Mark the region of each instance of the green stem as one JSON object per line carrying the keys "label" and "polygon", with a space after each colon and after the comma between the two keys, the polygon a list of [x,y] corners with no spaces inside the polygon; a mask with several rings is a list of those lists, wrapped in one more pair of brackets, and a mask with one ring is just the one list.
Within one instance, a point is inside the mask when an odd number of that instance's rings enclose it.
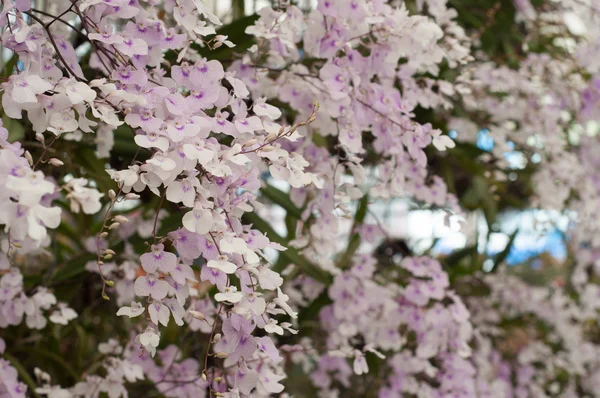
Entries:
{"label": "green stem", "polygon": [[245,0],[233,0],[232,5],[232,17],[233,21],[234,21],[241,18],[245,16]]}

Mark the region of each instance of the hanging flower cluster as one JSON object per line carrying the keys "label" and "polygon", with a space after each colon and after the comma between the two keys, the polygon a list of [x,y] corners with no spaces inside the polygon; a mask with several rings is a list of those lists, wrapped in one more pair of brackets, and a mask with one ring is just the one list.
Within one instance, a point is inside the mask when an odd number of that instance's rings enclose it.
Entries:
{"label": "hanging flower cluster", "polygon": [[[45,11],[35,8],[37,1],[3,0],[0,19],[2,47],[13,54],[9,73],[0,79],[3,118],[26,129],[22,144],[0,125],[0,325],[3,330],[24,323],[30,329],[52,328],[55,340],[79,317],[71,303],[58,301],[61,270],[69,277],[88,271],[120,334],[94,344],[99,357],[67,386],[36,367],[34,381],[12,357],[0,358],[0,396],[15,398],[32,393],[53,398],[110,396],[266,397],[284,392],[291,367],[303,369],[304,381],[319,396],[419,397],[524,397],[593,395],[599,380],[598,346],[590,336],[599,306],[597,285],[589,284],[588,265],[596,263],[598,223],[588,220],[574,235],[581,261],[573,276],[574,291],[535,289],[501,273],[477,280],[491,290],[484,298],[461,294],[441,262],[426,255],[408,255],[383,263],[372,247],[391,238],[368,208],[374,203],[409,197],[422,207],[444,209],[448,218],[461,219],[463,212],[447,181],[431,172],[433,159],[450,157],[456,142],[436,125],[419,122],[418,112],[433,111],[468,139],[474,139],[478,129],[469,115],[487,114],[496,145],[486,159],[496,157],[500,168],[509,144],[544,148],[544,165],[534,176],[538,204],[560,210],[567,204],[582,214],[592,213],[597,195],[596,139],[587,137],[576,151],[564,139],[576,121],[592,121],[600,99],[597,78],[587,81],[580,68],[596,75],[597,67],[589,55],[596,43],[578,46],[578,60],[555,61],[550,55],[529,53],[517,70],[470,55],[473,42],[457,22],[457,13],[443,1],[423,0],[414,5],[376,0],[323,0],[309,13],[286,3],[264,8],[245,31],[254,43],[243,51],[218,30],[222,23],[201,0],[56,0]],[[283,194],[272,186],[276,180],[290,185],[289,195],[276,202],[286,209],[287,239],[264,221],[277,210],[268,200]],[[89,149],[91,172],[55,149],[60,144]],[[515,5],[527,25],[546,20],[525,0]],[[121,136],[128,136],[132,156],[114,155]],[[530,323],[531,329],[502,327],[512,319]],[[555,6],[566,15],[582,12],[575,5]],[[86,236],[78,236],[69,225],[86,223]],[[98,304],[92,301],[83,311],[95,311]],[[549,26],[564,26],[550,19]]]}
{"label": "hanging flower cluster", "polygon": [[[597,289],[592,288],[582,296],[579,303],[570,298],[562,288],[530,287],[517,278],[502,274],[486,276],[485,280],[491,290],[489,297],[468,300],[473,322],[478,326],[477,347],[472,360],[480,366],[477,376],[480,396],[542,396],[547,391],[557,396],[574,397],[580,394],[595,394],[599,376],[598,347],[590,337],[598,332],[596,324],[598,301]],[[499,327],[500,322],[507,324],[504,328]]]}
{"label": "hanging flower cluster", "polygon": [[[279,288],[284,280],[261,259],[265,248],[285,249],[270,242],[262,233],[241,222],[240,216],[257,207],[256,197],[261,169],[271,169],[274,175],[298,186],[323,183],[314,174],[304,171],[308,163],[301,155],[273,145],[274,141],[290,138],[299,125],[287,126],[276,122],[282,112],[258,97],[248,106],[249,91],[234,74],[225,71],[219,62],[201,57],[191,46],[233,46],[225,37],[217,36],[206,42],[203,37],[214,34],[219,21],[200,1],[168,2],[159,8],[174,22],[171,28],[158,15],[159,7],[123,2],[82,1],[66,5],[63,14],[76,13],[85,31],[93,50],[89,65],[103,71],[106,77],[88,80],[80,67],[76,53],[64,31],[52,29],[63,21],[59,18],[42,19],[26,4],[6,2],[1,14],[6,28],[2,43],[19,57],[22,66],[3,83],[3,108],[9,117],[20,119],[25,110],[38,140],[47,150],[60,136],[70,134],[69,139],[82,139],[73,132],[90,133],[100,123],[107,138],[114,128],[125,125],[133,130],[135,143],[149,156],[123,170],[107,169],[112,179],[118,183],[119,192],[108,192],[110,202],[96,245],[98,271],[106,289],[116,285],[110,273],[118,271],[121,296],[135,294],[129,306],[122,306],[116,314],[132,318],[147,315],[134,342],[153,356],[160,342],[161,328],[168,326],[171,316],[177,325],[183,325],[190,291],[188,285],[200,279],[216,285],[214,299],[219,307],[211,322],[211,347],[206,351],[202,379],[220,387],[216,379],[229,377],[229,373],[206,368],[208,357],[228,358],[234,378],[226,383],[238,389],[235,372],[255,372],[244,365],[258,349],[260,340],[251,334],[255,328],[282,335],[284,328],[293,332],[291,325],[274,318],[281,313],[297,316],[286,303],[287,297]],[[7,187],[2,219],[12,252],[27,254],[29,248],[49,245],[46,228],[56,228],[60,222],[61,209],[48,206],[61,190],[36,169],[45,154],[34,164],[18,144],[8,144],[5,130],[2,147],[3,183]],[[110,249],[110,232],[129,219],[124,216],[108,217],[118,201],[136,199],[146,189],[174,205],[182,211],[182,227],[157,237],[157,210],[149,251],[141,256],[123,253],[124,262],[104,263],[122,255]],[[42,289],[31,299],[21,295],[22,283],[18,269],[2,276],[3,294],[3,324],[18,324],[25,312],[30,327],[43,327],[46,323],[39,310],[55,305],[56,298]],[[62,187],[72,212],[96,213],[101,210],[101,195],[83,178],[74,178]],[[51,315],[51,320],[64,324],[76,315],[63,305]],[[124,380],[121,374],[110,381],[121,388],[108,388],[109,396],[120,396]],[[205,261],[198,279],[191,266],[201,256]],[[258,376],[245,383],[244,391],[250,392],[259,381]],[[167,61],[165,49],[174,50],[178,64]],[[194,310],[191,317],[207,321],[205,314]],[[313,122],[318,105],[314,105],[314,111],[302,125]],[[282,390],[281,385],[266,383],[268,389]],[[59,168],[61,161],[49,159],[48,164]],[[268,378],[273,374],[264,367],[260,374]],[[45,143],[47,130],[53,136],[51,143]],[[87,386],[104,384],[92,379]],[[220,142],[228,136],[230,144]]]}
{"label": "hanging flower cluster", "polygon": [[0,221],[5,227],[2,235],[3,241],[0,252],[0,327],[4,328],[10,325],[20,325],[24,320],[30,329],[44,329],[48,320],[48,311],[50,322],[64,324],[77,317],[76,313],[64,303],[57,303],[56,297],[43,286],[38,287],[35,292],[27,292],[24,288],[23,276],[19,267],[13,265],[14,256],[19,252],[33,251],[49,244],[48,229],[56,228],[60,224],[61,208],[51,205],[59,189],[51,179],[45,177],[43,172],[35,170],[37,164],[33,163],[30,155],[17,143],[7,143],[8,131],[0,125],[0,153],[2,197],[2,209],[0,213]]}

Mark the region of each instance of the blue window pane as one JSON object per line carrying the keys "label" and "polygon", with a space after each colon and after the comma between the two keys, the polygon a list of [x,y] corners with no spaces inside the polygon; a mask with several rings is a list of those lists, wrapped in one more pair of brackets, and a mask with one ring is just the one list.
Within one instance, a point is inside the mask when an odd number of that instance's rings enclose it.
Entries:
{"label": "blue window pane", "polygon": [[482,129],[478,132],[477,137],[477,147],[485,151],[491,151],[494,147],[494,142],[493,138],[489,135],[489,130],[485,129]]}

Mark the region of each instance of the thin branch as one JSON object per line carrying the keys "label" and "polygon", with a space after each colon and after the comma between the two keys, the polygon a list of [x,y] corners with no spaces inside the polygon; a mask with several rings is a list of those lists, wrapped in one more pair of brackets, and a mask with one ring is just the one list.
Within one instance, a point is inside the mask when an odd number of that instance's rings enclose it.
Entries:
{"label": "thin branch", "polygon": [[49,144],[44,147],[44,150],[36,162],[32,167],[33,170],[35,170],[38,165],[43,161],[43,158],[50,148],[58,138],[58,136],[55,136]]}
{"label": "thin branch", "polygon": [[38,17],[30,13],[29,16],[34,20],[42,25],[47,34],[49,39],[55,50],[60,60],[63,65],[72,76],[77,80],[83,82],[87,82],[87,79],[77,76],[68,64],[64,58],[57,45],[54,38],[47,25]]}
{"label": "thin branch", "polygon": [[311,114],[308,119],[302,122],[295,124],[287,131],[285,131],[283,125],[281,128],[277,136],[253,149],[242,150],[234,155],[253,153],[258,151],[266,146],[270,145],[283,138],[291,136],[299,127],[305,126],[313,122],[316,118],[316,113],[319,108],[319,104],[315,103],[313,110]]}
{"label": "thin branch", "polygon": [[157,239],[156,235],[158,220],[159,214],[161,210],[166,194],[167,190],[165,189],[162,196],[161,197],[158,207],[156,211],[153,228],[153,233],[152,231],[154,244],[156,244],[156,239]]}
{"label": "thin branch", "polygon": [[54,18],[69,27],[74,31],[83,36],[87,37],[86,33],[85,33],[81,30],[69,22],[61,18],[57,17],[44,11],[33,8],[31,8],[29,12],[25,12],[23,13],[30,16],[31,12],[35,12],[40,14],[46,16]]}

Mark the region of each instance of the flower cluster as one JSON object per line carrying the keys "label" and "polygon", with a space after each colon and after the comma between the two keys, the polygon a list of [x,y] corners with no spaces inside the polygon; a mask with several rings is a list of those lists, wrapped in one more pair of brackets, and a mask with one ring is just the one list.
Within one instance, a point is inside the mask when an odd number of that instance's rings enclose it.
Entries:
{"label": "flower cluster", "polygon": [[[577,396],[576,391],[593,395],[597,385],[599,364],[597,358],[599,348],[590,337],[595,333],[593,325],[597,316],[597,289],[591,289],[582,296],[579,302],[571,299],[560,286],[550,290],[545,287],[532,288],[517,278],[506,275],[502,272],[497,275],[489,275],[484,279],[491,290],[489,297],[468,299],[467,303],[472,312],[473,323],[477,325],[477,342],[473,360],[478,366],[477,371],[478,389],[480,396],[542,396],[548,391],[556,396]],[[500,322],[507,324],[503,329],[499,327]]]}
{"label": "flower cluster", "polygon": [[[348,204],[361,198],[367,189],[371,198],[390,199],[407,195],[436,206],[446,206],[459,213],[456,199],[448,190],[442,178],[428,175],[425,148],[431,144],[441,151],[454,146],[454,142],[429,124],[421,125],[414,121],[414,111],[417,106],[429,108],[450,106],[449,98],[460,88],[440,79],[421,77],[425,73],[435,76],[439,70],[439,63],[446,61],[455,67],[468,60],[468,50],[459,44],[466,40],[459,27],[447,36],[433,20],[420,16],[410,15],[403,5],[398,9],[382,3],[353,2],[351,8],[329,1],[319,3],[319,7],[305,17],[298,8],[291,6],[284,11],[261,9],[259,20],[245,31],[259,40],[249,53],[230,67],[247,85],[254,96],[270,96],[285,102],[297,112],[297,120],[303,120],[311,113],[314,99],[318,99],[322,110],[296,141],[286,144],[289,148],[304,155],[315,174],[329,177],[321,193],[310,187],[298,187],[292,184],[290,195],[295,204],[306,209],[302,216],[304,237],[296,236],[296,243],[307,256],[317,258],[319,266],[335,273],[335,265],[331,259],[340,248],[337,242],[344,231],[339,222],[339,216],[349,215]],[[380,159],[373,167],[365,168],[362,162],[367,149],[373,150]],[[320,142],[332,136],[337,157],[332,158]],[[451,52],[446,50],[445,41],[453,43]],[[319,217],[309,223],[305,223],[317,213]],[[411,59],[406,63],[398,62],[405,58]]]}
{"label": "flower cluster", "polygon": [[[0,394],[10,397],[19,398],[25,398],[27,393],[27,385],[20,381],[18,377],[18,371],[11,365],[9,361],[3,358],[0,358]],[[0,355],[2,355],[6,348],[6,342],[0,337]]]}
{"label": "flower cluster", "polygon": [[[404,338],[398,329],[408,324],[423,347],[416,354],[425,359],[463,348],[467,334],[449,318],[445,339],[434,344],[431,321],[415,324],[410,316],[426,318],[430,299],[442,301],[449,285],[437,263],[420,260],[431,272],[417,271],[403,292],[370,280],[375,269],[358,265],[343,274],[335,270],[336,239],[344,233],[343,220],[350,215],[348,204],[362,197],[368,171],[363,165],[363,131],[372,135],[374,150],[383,158],[370,194],[375,198],[392,198],[410,193],[423,202],[459,210],[440,177],[428,181],[426,147],[432,143],[441,151],[455,144],[431,126],[414,122],[414,107],[447,107],[456,88],[440,80],[416,77],[424,73],[435,76],[443,59],[454,67],[469,60],[460,28],[448,35],[430,18],[409,15],[407,9],[355,1],[345,14],[339,4],[324,2],[306,17],[293,5],[282,11],[263,8],[259,21],[247,29],[259,42],[225,71],[220,62],[204,58],[202,50],[234,45],[223,36],[213,34],[220,21],[199,1],[169,1],[161,6],[89,0],[56,5],[62,14],[75,13],[85,32],[65,29],[60,18],[46,19],[18,2],[3,8],[7,29],[3,40],[23,64],[3,85],[3,105],[9,117],[19,119],[25,111],[41,144],[48,150],[57,138],[84,141],[85,133],[96,133],[97,156],[109,154],[117,128],[128,127],[145,160],[134,159],[129,167],[106,170],[120,190],[108,192],[109,204],[98,236],[88,246],[97,253],[96,267],[90,262],[87,268],[100,274],[105,290],[114,286],[121,306],[116,315],[147,320],[138,322],[134,346],[173,365],[179,361],[176,347],[160,351],[161,329],[172,322],[210,334],[200,378],[185,386],[230,394],[281,393],[284,370],[272,336],[298,333],[292,324],[276,319],[280,316],[298,317],[282,287],[285,280],[264,261],[264,250],[286,250],[241,220],[244,213],[262,209],[257,197],[263,171],[290,184],[292,201],[306,209],[295,245],[321,268],[338,274],[327,292],[335,304],[322,310],[322,323],[330,332],[327,356],[354,358],[355,374],[369,372],[364,353],[402,349]],[[62,187],[72,212],[90,214],[100,211],[102,195],[84,178],[71,178]],[[146,357],[145,371],[163,392],[180,388],[176,381],[162,383],[168,376],[187,378],[198,372],[198,363],[153,370],[157,363]],[[160,199],[154,219],[109,214],[123,200],[137,200],[148,190]],[[103,77],[87,79],[68,36],[84,35],[91,45],[90,64]],[[373,319],[367,316],[353,332],[332,326],[370,309],[394,316],[376,330],[368,330]],[[159,233],[162,207],[177,207],[181,213],[181,227]],[[110,379],[87,380],[88,386],[115,385],[110,395],[122,395],[123,372],[109,371]],[[349,283],[360,292],[386,290],[384,302],[348,297]],[[288,103],[297,115],[288,125],[280,110],[266,102],[273,97]],[[335,136],[338,158],[333,160],[314,138]],[[134,232],[152,241],[142,255],[127,241]],[[59,214],[38,223],[45,227],[58,226]],[[109,248],[123,239],[126,243],[122,254]],[[350,348],[358,336],[366,340],[360,350]],[[60,193],[49,181],[43,194]],[[51,143],[45,143],[44,132],[54,134]],[[223,361],[223,367],[208,366],[209,362]],[[302,57],[310,57],[311,65],[302,65]],[[50,159],[49,164],[59,168],[61,161]],[[395,86],[396,82],[407,88],[402,94]],[[278,93],[268,89],[269,85],[280,87]],[[348,172],[352,182],[340,180]],[[436,312],[450,311],[440,304]]]}
{"label": "flower cluster", "polygon": [[4,225],[3,242],[0,253],[0,327],[4,328],[10,325],[19,325],[25,320],[28,327],[34,329],[44,329],[48,320],[44,313],[55,307],[49,318],[53,323],[66,324],[78,315],[64,303],[57,303],[56,297],[44,287],[39,287],[34,294],[28,295],[24,287],[23,275],[20,269],[12,264],[15,256],[30,254],[50,244],[48,229],[56,228],[60,222],[61,208],[52,205],[58,186],[40,171],[35,171],[35,164],[31,163],[31,158],[18,143],[11,144],[7,141],[8,131],[0,125],[0,187],[2,185],[0,223]]}
{"label": "flower cluster", "polygon": [[52,206],[52,202],[58,189],[55,183],[45,176],[43,172],[34,170],[37,165],[32,162],[31,157],[27,154],[19,143],[8,143],[8,131],[0,125],[0,162],[2,166],[0,184],[2,188],[2,209],[0,213],[0,222],[4,227],[4,232],[10,237],[10,241],[34,249],[49,243],[48,230],[56,228],[60,224],[61,210],[58,206]]}
{"label": "flower cluster", "polygon": [[[117,314],[133,317],[146,313],[150,320],[134,341],[154,356],[160,340],[159,325],[168,326],[171,315],[177,325],[207,317],[196,310],[191,320],[185,307],[191,284],[199,279],[213,283],[219,291],[214,296],[219,308],[212,321],[211,337],[216,339],[218,323],[225,330],[231,330],[231,317],[239,317],[246,323],[245,346],[239,343],[238,335],[225,333],[219,344],[218,358],[233,357],[231,372],[239,372],[238,362],[251,359],[260,342],[249,334],[255,327],[279,334],[292,327],[275,319],[276,314],[297,315],[286,303],[287,297],[279,288],[284,281],[263,262],[262,251],[268,248],[285,249],[270,242],[261,232],[241,223],[241,215],[257,207],[256,198],[260,171],[269,168],[274,175],[300,187],[322,181],[304,170],[309,163],[300,155],[271,144],[280,139],[292,139],[297,127],[277,124],[281,111],[257,97],[248,107],[249,90],[233,73],[225,72],[220,62],[200,57],[197,45],[217,48],[222,45],[233,46],[225,37],[215,36],[207,43],[204,39],[220,22],[200,1],[166,2],[160,12],[167,12],[174,24],[171,28],[158,15],[158,9],[151,4],[146,7],[118,2],[87,1],[56,4],[65,7],[61,16],[71,12],[78,16],[85,31],[65,32],[61,18],[41,19],[24,4],[8,2],[1,12],[6,28],[2,44],[13,51],[23,65],[2,84],[5,115],[19,120],[26,111],[37,138],[46,149],[35,165],[18,144],[8,144],[6,129],[2,137],[2,185],[6,186],[1,221],[9,238],[10,248],[49,245],[47,228],[56,228],[61,220],[61,209],[48,206],[61,190],[36,169],[53,143],[63,135],[70,140],[83,140],[81,133],[94,133],[95,127],[105,137],[98,143],[98,154],[108,152],[115,128],[127,125],[134,133],[134,141],[148,156],[144,162],[134,162],[127,170],[107,169],[111,178],[119,184],[119,193],[109,192],[110,205],[96,243],[97,267],[106,288],[115,286],[112,273],[116,273],[120,302],[130,302],[131,290],[143,304],[136,301],[120,308]],[[157,237],[158,210],[150,236],[154,241],[148,253],[132,257],[131,250],[121,255],[110,249],[109,231],[128,221],[126,216],[109,217],[109,211],[124,199],[135,199],[146,188],[167,202],[181,209],[183,227]],[[55,297],[41,288],[31,300],[21,295],[22,282],[17,268],[2,277],[4,323],[17,324],[25,312],[30,327],[44,327],[45,321],[40,312],[56,303]],[[73,213],[93,214],[100,211],[102,194],[89,186],[86,178],[71,178],[62,188]],[[104,77],[88,81],[81,68],[68,34],[85,35],[93,49],[89,65],[105,73]],[[61,324],[74,317],[73,312],[63,305],[50,318]],[[197,276],[190,266],[202,256],[205,265]],[[168,60],[166,49],[176,53],[177,65]],[[44,141],[46,130],[55,136],[49,144]],[[63,162],[50,158],[49,164],[58,168]],[[254,389],[259,378],[253,385],[246,383],[243,391]],[[111,396],[121,396],[120,390],[109,391]],[[231,144],[222,144],[223,137],[230,137]],[[314,121],[314,112],[302,125]],[[162,68],[170,62],[169,75]],[[100,382],[92,379],[85,388]],[[261,374],[271,376],[264,366]],[[276,292],[262,298],[265,291]]]}
{"label": "flower cluster", "polygon": [[[375,277],[376,262],[372,259],[359,256],[351,269],[337,276],[327,293],[334,304],[321,309],[320,316],[323,329],[329,331],[326,344],[330,352],[320,360],[318,367],[311,377],[324,396],[331,395],[332,381],[330,373],[333,369],[342,372],[347,363],[332,359],[339,356],[353,358],[353,372],[358,375],[369,372],[365,355],[370,352],[381,359],[386,358],[381,352],[389,353],[390,357],[386,364],[393,370],[388,387],[381,390],[382,396],[393,396],[407,394],[435,394],[463,394],[471,397],[475,391],[473,366],[465,359],[470,355],[469,342],[472,336],[472,327],[469,320],[469,313],[459,297],[449,289],[449,279],[437,261],[426,257],[405,258],[399,264],[403,274],[395,276],[404,282],[383,283]],[[442,384],[431,385],[420,373],[426,374]],[[342,367],[331,367],[335,363]],[[361,349],[352,348],[363,345]],[[341,382],[347,386],[349,382]]]}
{"label": "flower cluster", "polygon": [[40,395],[50,398],[59,397],[83,397],[96,396],[103,393],[110,397],[128,397],[126,383],[133,383],[140,380],[144,380],[145,374],[143,367],[136,363],[136,358],[129,358],[127,354],[117,340],[111,339],[98,345],[98,352],[103,355],[103,361],[101,366],[105,372],[105,376],[91,375],[86,375],[81,382],[70,388],[64,388],[58,385],[53,385],[50,375],[37,368],[36,373],[37,380],[40,387],[36,388],[35,392]]}
{"label": "flower cluster", "polygon": [[[572,278],[574,290],[535,288],[502,273],[474,279],[491,291],[483,298],[456,291],[450,270],[427,254],[389,255],[384,263],[373,247],[391,239],[369,206],[407,197],[418,206],[445,210],[448,216],[462,215],[455,188],[433,170],[436,160],[450,158],[456,142],[434,123],[422,122],[419,113],[436,112],[464,141],[475,140],[482,114],[495,141],[494,150],[481,156],[498,168],[490,180],[504,178],[509,165],[503,154],[512,148],[539,153],[543,166],[533,174],[537,205],[558,210],[568,206],[584,216],[594,214],[599,185],[596,134],[592,124],[600,102],[598,78],[586,79],[599,71],[592,57],[595,41],[574,42],[576,57],[556,61],[548,54],[529,52],[515,69],[469,51],[480,42],[469,38],[444,0],[424,0],[413,3],[358,0],[322,0],[309,13],[285,2],[263,9],[245,30],[253,43],[241,50],[217,29],[223,24],[202,0],[56,0],[44,10],[34,8],[37,2],[4,0],[0,14],[1,44],[12,56],[11,72],[0,79],[4,116],[27,131],[20,137],[0,125],[0,292],[0,329],[25,324],[30,330],[82,321],[74,309],[97,310],[96,304],[65,303],[54,289],[62,280],[84,274],[115,323],[128,329],[108,340],[85,338],[102,356],[66,387],[55,383],[55,378],[36,368],[37,394],[51,398],[148,396],[148,388],[167,397],[260,397],[283,393],[289,367],[301,368],[318,396],[368,396],[391,397],[527,397],[595,394],[600,378],[594,322],[600,306],[591,268],[597,270],[599,221],[590,216],[572,235],[579,257]],[[17,365],[0,358],[0,396],[23,397],[36,386],[31,378],[18,377]],[[528,29],[540,22],[554,32],[564,25],[522,0],[515,3],[519,19]],[[267,222],[278,210],[270,201],[286,209],[287,238]],[[583,12],[576,4],[554,4],[551,13],[560,12],[566,23]],[[95,331],[121,329],[93,321],[88,326]],[[274,188],[274,180],[289,185],[289,195]],[[576,132],[575,122],[586,123],[589,133]],[[86,154],[60,153],[61,144]],[[75,224],[86,226],[84,237],[71,230]],[[125,136],[129,152],[118,151]],[[597,23],[591,15],[584,25]]]}

